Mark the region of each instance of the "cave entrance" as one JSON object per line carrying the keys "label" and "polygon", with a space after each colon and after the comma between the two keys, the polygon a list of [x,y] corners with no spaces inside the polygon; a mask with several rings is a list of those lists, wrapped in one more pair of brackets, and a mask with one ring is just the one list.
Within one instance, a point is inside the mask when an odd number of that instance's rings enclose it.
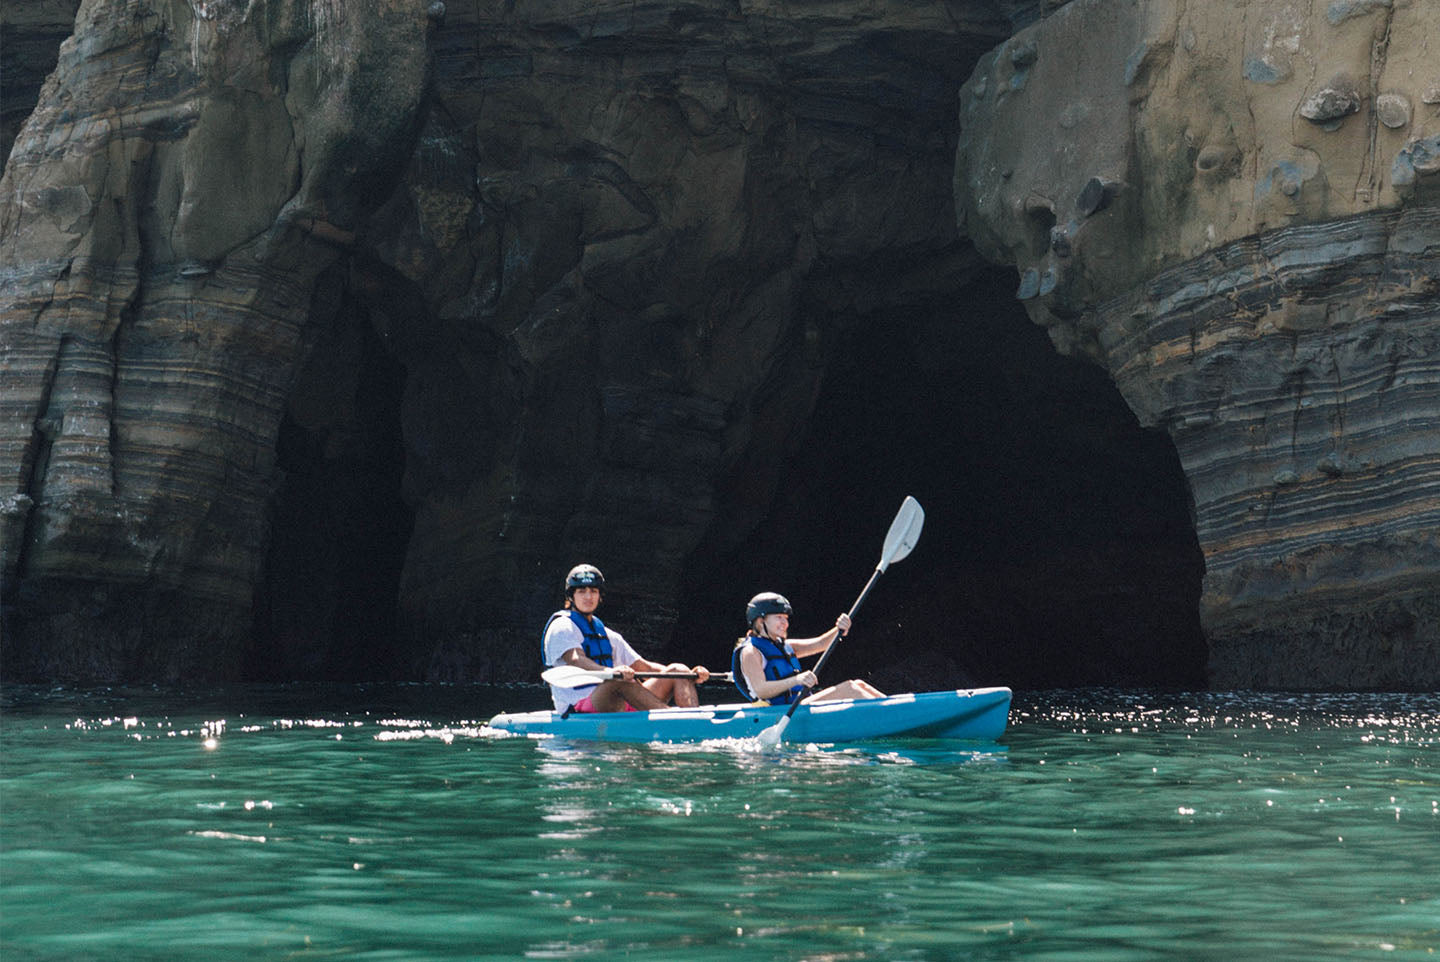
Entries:
{"label": "cave entrance", "polygon": [[927,511],[924,535],[914,553],[879,580],[858,620],[856,632],[825,668],[829,680],[861,674],[887,690],[921,690],[957,686],[1053,687],[1104,684],[1185,687],[1204,685],[1205,645],[1197,617],[1203,563],[1193,527],[1187,486],[1168,435],[1141,427],[1103,371],[1088,363],[1060,356],[1013,298],[1013,271],[988,270],[953,303],[875,316],[853,326],[835,355],[804,443],[792,454],[766,521],[735,550],[697,558],[676,639],[714,637],[716,624],[742,632],[745,592],[780,590],[798,607],[792,629],[802,638],[822,631],[852,603],[876,562],[890,521],[905,495],[914,495]]}
{"label": "cave entrance", "polygon": [[316,341],[298,378],[280,428],[277,455],[279,486],[273,502],[270,546],[255,603],[255,631],[246,677],[260,681],[314,680],[344,682],[391,680],[402,676],[406,661],[397,630],[397,593],[414,517],[401,495],[405,458],[401,419],[406,370],[377,334],[372,299],[354,290],[343,266],[322,278],[312,311]]}

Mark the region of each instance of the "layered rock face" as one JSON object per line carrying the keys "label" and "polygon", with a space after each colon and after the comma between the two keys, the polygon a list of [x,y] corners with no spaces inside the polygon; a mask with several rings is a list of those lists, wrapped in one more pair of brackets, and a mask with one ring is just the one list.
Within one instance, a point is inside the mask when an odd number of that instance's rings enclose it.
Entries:
{"label": "layered rock face", "polygon": [[1121,3],[1078,1],[1012,38],[982,62],[962,92],[962,139],[955,185],[964,228],[988,256],[1019,267],[1019,296],[1060,349],[1103,364],[1142,423],[1164,428],[1173,439],[1193,494],[1196,528],[1206,561],[1201,616],[1211,648],[1211,683],[1224,686],[1434,687],[1440,679],[1440,249],[1440,6],[1404,0],[1309,3]]}
{"label": "layered rock face", "polygon": [[[51,678],[236,677],[255,656],[286,678],[331,660],[313,612],[341,607],[337,550],[403,546],[404,561],[383,607],[399,605],[396,673],[447,678],[531,677],[537,616],[556,603],[558,575],[578,558],[623,566],[637,635],[666,637],[686,559],[708,534],[733,545],[761,516],[815,397],[834,337],[879,305],[897,308],[960,290],[975,259],[957,240],[948,196],[954,149],[953,93],[976,58],[1012,29],[1007,19],[968,4],[771,6],[552,4],[540,9],[412,3],[176,3],[89,1],[6,166],[3,219],[5,392],[3,430],[7,666]],[[355,477],[384,477],[403,463],[403,503],[381,539],[358,536],[368,502]],[[326,542],[331,521],[350,534]]]}
{"label": "layered rock face", "polygon": [[[875,594],[871,648],[909,686],[1032,680],[1046,684],[1198,680],[1198,551],[1185,521],[1175,452],[1189,480],[1207,568],[1203,609],[1216,683],[1410,687],[1435,683],[1435,411],[1433,7],[1398,1],[1213,5],[1030,2],[466,5],[420,2],[87,0],[43,90],[6,68],[5,136],[16,138],[0,190],[0,540],[6,676],[100,680],[317,677],[501,680],[534,678],[538,630],[569,565],[586,559],[613,577],[606,612],[651,655],[717,662],[732,639],[736,604],[760,588],[791,590],[820,628],[846,602],[901,494],[919,494],[932,516],[906,604]],[[988,296],[995,272],[957,232],[955,208],[983,253],[1020,269],[1022,302],[1062,350],[1104,366],[1148,434],[1093,371],[1036,350],[1036,331]],[[65,4],[16,2],[5,23],[28,22],[37,65]],[[1116,463],[1140,465],[1140,477],[1110,481]],[[23,130],[11,103],[37,103]]]}
{"label": "layered rock face", "polygon": [[555,606],[564,568],[583,558],[610,572],[626,601],[623,623],[639,638],[669,638],[688,561],[707,539],[737,545],[766,512],[787,454],[799,440],[839,334],[880,305],[911,305],[961,288],[975,259],[957,240],[949,195],[954,149],[954,94],[973,60],[1010,30],[1008,23],[970,4],[821,4],[796,10],[784,4],[559,4],[537,9],[449,6],[435,49],[436,104],[402,189],[376,229],[381,254],[422,303],[385,329],[409,375],[404,406],[408,492],[417,514],[400,586],[402,629],[420,653],[416,669],[431,677],[524,677],[534,670],[537,614]]}
{"label": "layered rock face", "polygon": [[238,675],[250,634],[252,598],[267,549],[278,428],[307,347],[307,323],[316,309],[316,278],[350,241],[369,187],[392,179],[412,144],[423,88],[427,19],[410,4],[174,4],[98,0],[81,5],[75,29],[10,155],[0,191],[0,261],[6,271],[0,297],[0,457],[6,493],[0,511],[6,602],[6,665],[11,674],[80,678],[224,678]]}

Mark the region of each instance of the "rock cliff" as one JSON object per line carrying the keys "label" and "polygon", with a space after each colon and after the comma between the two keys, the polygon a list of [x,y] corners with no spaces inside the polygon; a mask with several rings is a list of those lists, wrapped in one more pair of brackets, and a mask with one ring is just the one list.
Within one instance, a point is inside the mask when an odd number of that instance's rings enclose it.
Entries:
{"label": "rock cliff", "polygon": [[1193,494],[1196,531],[1206,560],[1201,619],[1211,648],[1210,673],[1214,685],[1406,687],[1440,681],[1440,246],[1440,5],[1403,0],[1188,4],[1076,2],[1006,42],[984,60],[961,93],[963,132],[955,185],[966,231],[988,255],[1020,269],[1017,295],[1062,351],[1090,358],[1107,369],[1140,422],[1169,432]]}
{"label": "rock cliff", "polygon": [[[1436,673],[1421,651],[1434,632],[1434,449],[1433,188],[1425,51],[1405,44],[1432,21],[1401,2],[1336,4],[1298,36],[1154,4],[920,2],[471,5],[417,2],[85,0],[44,88],[7,73],[7,104],[34,99],[28,120],[4,114],[13,145],[0,191],[0,441],[6,674],[79,679],[369,677],[491,680],[534,677],[535,635],[568,565],[590,559],[616,581],[606,610],[649,653],[720,663],[744,597],[763,588],[787,590],[821,626],[850,601],[900,495],[917,494],[932,518],[904,588],[893,580],[869,602],[871,644],[836,658],[867,668],[886,650],[894,684],[1199,682],[1208,630],[1219,684],[1406,685]],[[1280,94],[1305,98],[1304,144],[1265,147]],[[63,22],[63,4],[9,4],[39,25]],[[1339,203],[1329,183],[1367,176],[1367,202]],[[1369,160],[1322,148],[1364,126]],[[1369,83],[1303,79],[1340,62]],[[975,251],[1020,270],[1020,303],[1004,277]],[[1362,72],[1346,37],[1376,35]],[[1202,76],[1215,109],[1188,96]],[[27,63],[44,64],[40,25]]]}
{"label": "rock cliff", "polygon": [[256,584],[268,549],[278,429],[310,340],[308,318],[319,309],[316,281],[348,243],[377,184],[391,183],[414,143],[423,88],[427,19],[413,4],[189,4],[94,2],[80,5],[73,32],[7,160],[0,211],[4,390],[0,397],[0,462],[6,492],[0,514],[6,593],[6,658],[12,673],[84,678],[235,677],[243,666]]}

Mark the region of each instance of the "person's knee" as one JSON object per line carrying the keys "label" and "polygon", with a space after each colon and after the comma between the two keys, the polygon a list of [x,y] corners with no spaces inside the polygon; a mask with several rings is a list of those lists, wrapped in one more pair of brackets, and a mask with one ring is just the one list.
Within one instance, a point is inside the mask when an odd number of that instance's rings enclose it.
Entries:
{"label": "person's knee", "polygon": [[668,689],[664,695],[654,689],[634,681],[626,691],[625,700],[632,707],[643,710],[651,710],[665,707],[667,703]]}
{"label": "person's knee", "polygon": [[873,698],[884,697],[883,693],[867,682],[859,679],[851,679],[837,686],[838,697],[855,698]]}

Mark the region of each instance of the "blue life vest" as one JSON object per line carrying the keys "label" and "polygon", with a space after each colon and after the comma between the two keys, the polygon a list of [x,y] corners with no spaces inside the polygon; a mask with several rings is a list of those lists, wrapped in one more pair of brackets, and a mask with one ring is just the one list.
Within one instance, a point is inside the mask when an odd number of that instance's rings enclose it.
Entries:
{"label": "blue life vest", "polygon": [[603,623],[599,617],[593,615],[588,620],[576,610],[562,610],[554,613],[547,622],[542,635],[542,662],[544,659],[543,640],[551,624],[557,619],[568,615],[582,633],[582,649],[588,658],[605,667],[613,667],[613,648]]}
{"label": "blue life vest", "polygon": [[[804,669],[788,644],[779,644],[773,640],[752,634],[735,646],[732,656],[732,679],[743,696],[751,700],[759,700],[747,687],[740,660],[746,641],[765,657],[764,673],[767,680],[778,680],[797,674]],[[770,704],[789,704],[805,692],[804,685],[796,685],[787,692],[768,698]]]}

